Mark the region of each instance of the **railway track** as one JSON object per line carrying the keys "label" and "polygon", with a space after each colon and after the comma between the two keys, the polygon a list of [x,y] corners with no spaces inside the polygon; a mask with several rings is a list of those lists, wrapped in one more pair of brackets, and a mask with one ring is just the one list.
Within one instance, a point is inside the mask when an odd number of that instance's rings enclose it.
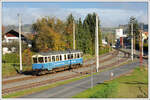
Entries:
{"label": "railway track", "polygon": [[[13,77],[18,77],[22,75],[20,74],[16,74],[18,75],[11,76],[3,77],[4,81],[5,79],[7,80],[9,80],[18,79]],[[109,55],[116,52],[116,50],[112,51],[108,53],[105,53],[105,54],[98,56],[101,58],[105,56]],[[96,58],[91,58],[84,61],[84,63],[86,63],[91,60],[94,60]],[[23,75],[20,79],[21,81],[21,78],[25,77]],[[30,77],[30,76],[29,75],[29,77]],[[6,82],[4,82],[4,83],[5,83]]]}
{"label": "railway track", "polygon": [[[2,90],[2,93],[3,95],[6,94],[13,92],[19,91],[20,90],[24,90],[24,89],[36,87],[44,85],[55,82],[63,80],[72,78],[78,76],[88,74],[90,74],[91,70],[86,70],[88,71],[85,71],[81,73],[75,73],[71,75],[67,76],[69,75],[61,77],[60,77],[53,79],[42,81],[34,83],[32,83],[24,85],[14,87],[5,89]],[[107,65],[102,66],[100,69],[103,69],[114,66],[118,64],[118,61],[116,61],[112,63]],[[127,60],[129,58],[124,58],[126,59],[120,59],[119,62],[123,62]],[[88,64],[90,65],[84,67],[92,66],[95,64]],[[96,72],[95,68],[94,71],[95,72]]]}
{"label": "railway track", "polygon": [[[37,76],[39,77],[35,76],[31,76],[20,78],[14,79],[3,81],[2,82],[3,86],[5,84],[7,84],[20,81],[28,80],[35,79],[40,77],[44,77],[45,75],[41,76]],[[102,60],[100,58],[99,62],[101,62],[99,63],[107,61],[113,58],[114,56],[115,55],[111,55],[111,56]],[[101,56],[99,57],[103,57],[108,55],[112,53],[115,54],[117,54],[117,51],[113,51],[115,52],[108,53]],[[87,65],[89,64],[86,64],[83,66],[82,67],[88,66],[87,67],[91,65],[92,64]],[[52,73],[51,74],[47,74],[48,76],[54,74],[56,73]],[[65,72],[63,71],[59,71],[61,72],[55,72],[58,73]],[[83,62],[85,63],[88,61]],[[91,63],[94,64],[96,63]],[[94,60],[93,58],[92,60]],[[68,70],[64,70],[66,71]]]}

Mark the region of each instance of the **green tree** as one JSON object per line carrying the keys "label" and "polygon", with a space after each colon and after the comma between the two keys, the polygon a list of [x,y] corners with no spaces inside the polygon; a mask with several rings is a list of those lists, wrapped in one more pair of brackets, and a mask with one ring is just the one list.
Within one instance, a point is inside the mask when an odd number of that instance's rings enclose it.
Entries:
{"label": "green tree", "polygon": [[128,27],[127,32],[128,32],[128,36],[131,36],[131,23],[133,23],[133,34],[136,40],[137,41],[138,41],[139,33],[139,25],[137,19],[134,17],[130,17],[130,19],[128,23]]}
{"label": "green tree", "polygon": [[67,44],[67,48],[72,49],[73,47],[73,26],[74,16],[73,18],[72,14],[70,14],[67,19],[66,24],[64,35],[65,35],[65,40]]}
{"label": "green tree", "polygon": [[[88,40],[92,43],[88,43],[92,45],[88,48],[91,48],[92,49],[91,54],[95,54],[95,33],[96,19],[96,13],[92,13],[94,14],[88,14],[85,19],[83,23],[83,26],[87,26],[83,28],[87,29],[85,30],[89,30],[90,34],[89,35],[89,39]],[[99,32],[98,30],[99,38],[99,45],[103,44],[102,43],[102,39],[100,25],[100,21],[98,18],[98,28]]]}

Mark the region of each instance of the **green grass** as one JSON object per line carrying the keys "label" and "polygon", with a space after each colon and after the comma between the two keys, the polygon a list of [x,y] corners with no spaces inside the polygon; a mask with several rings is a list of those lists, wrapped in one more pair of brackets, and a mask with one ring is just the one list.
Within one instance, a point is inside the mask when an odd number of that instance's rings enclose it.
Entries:
{"label": "green grass", "polygon": [[[18,63],[2,63],[2,77],[4,77],[13,76],[18,74],[16,70],[20,71],[19,70],[19,68],[20,64]],[[31,70],[32,68],[32,66],[27,66],[23,65],[23,71]]]}
{"label": "green grass", "polygon": [[133,73],[128,75],[122,76],[111,81],[108,81],[101,84],[97,85],[92,89],[88,89],[80,93],[75,96],[72,97],[77,98],[139,98],[137,97],[147,98],[148,90],[148,72],[146,68],[141,68],[143,69],[137,68],[133,71]]}
{"label": "green grass", "polygon": [[[2,57],[2,77],[14,76],[18,74],[16,70],[20,71],[19,70],[19,65],[20,67],[19,59],[19,55],[16,53],[12,53],[8,54],[3,54]],[[31,68],[31,65],[28,66],[23,63],[23,71],[30,70],[31,70],[32,66]]]}

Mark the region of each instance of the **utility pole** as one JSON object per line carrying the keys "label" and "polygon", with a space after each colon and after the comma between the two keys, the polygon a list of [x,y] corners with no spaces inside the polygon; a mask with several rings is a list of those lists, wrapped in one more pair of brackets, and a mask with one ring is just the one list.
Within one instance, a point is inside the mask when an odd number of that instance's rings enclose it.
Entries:
{"label": "utility pole", "polygon": [[142,33],[141,37],[142,35],[141,39],[142,37],[141,43],[142,41],[141,47],[142,45],[142,58],[143,56],[143,44],[144,40],[143,33],[144,32],[143,27],[143,23],[142,25],[142,31],[141,35]]}
{"label": "utility pole", "polygon": [[98,35],[98,15],[96,13],[96,21],[95,34],[96,38],[95,36],[95,47],[96,61],[96,70],[98,73],[99,63],[99,48]]}
{"label": "utility pole", "polygon": [[20,74],[22,71],[22,54],[21,41],[21,18],[20,14],[18,14],[19,24],[19,47],[20,59]]}
{"label": "utility pole", "polygon": [[73,19],[73,48],[75,51],[75,23]]}
{"label": "utility pole", "polygon": [[141,29],[140,36],[140,40],[139,38],[140,42],[139,40],[140,48],[140,66],[142,67],[143,60],[142,53],[142,31]]}
{"label": "utility pole", "polygon": [[91,88],[93,88],[93,67],[91,65]]}
{"label": "utility pole", "polygon": [[131,24],[131,59],[133,62],[133,21]]}

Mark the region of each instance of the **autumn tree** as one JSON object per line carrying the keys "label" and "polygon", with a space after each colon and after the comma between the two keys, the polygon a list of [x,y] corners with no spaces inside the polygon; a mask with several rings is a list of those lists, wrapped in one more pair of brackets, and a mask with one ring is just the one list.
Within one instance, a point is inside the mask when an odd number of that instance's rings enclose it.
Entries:
{"label": "autumn tree", "polygon": [[[32,50],[37,51],[47,51],[52,50],[56,51],[60,50],[64,50],[66,46],[65,42],[63,40],[63,35],[61,33],[57,33],[59,32],[57,28],[56,27],[56,26],[59,27],[61,27],[57,25],[61,23],[60,22],[60,20],[56,20],[57,19],[46,17],[45,17],[41,19],[38,19],[36,23],[34,23],[32,27],[33,27],[33,30],[37,33],[34,38],[33,41],[33,47],[34,49]],[[59,21],[59,22],[57,22],[58,21]],[[55,23],[56,21],[56,24]]]}
{"label": "autumn tree", "polygon": [[32,53],[30,49],[28,48],[29,49],[25,49],[23,52],[23,56],[22,54],[23,58],[23,63],[26,65],[31,65],[32,63]]}

